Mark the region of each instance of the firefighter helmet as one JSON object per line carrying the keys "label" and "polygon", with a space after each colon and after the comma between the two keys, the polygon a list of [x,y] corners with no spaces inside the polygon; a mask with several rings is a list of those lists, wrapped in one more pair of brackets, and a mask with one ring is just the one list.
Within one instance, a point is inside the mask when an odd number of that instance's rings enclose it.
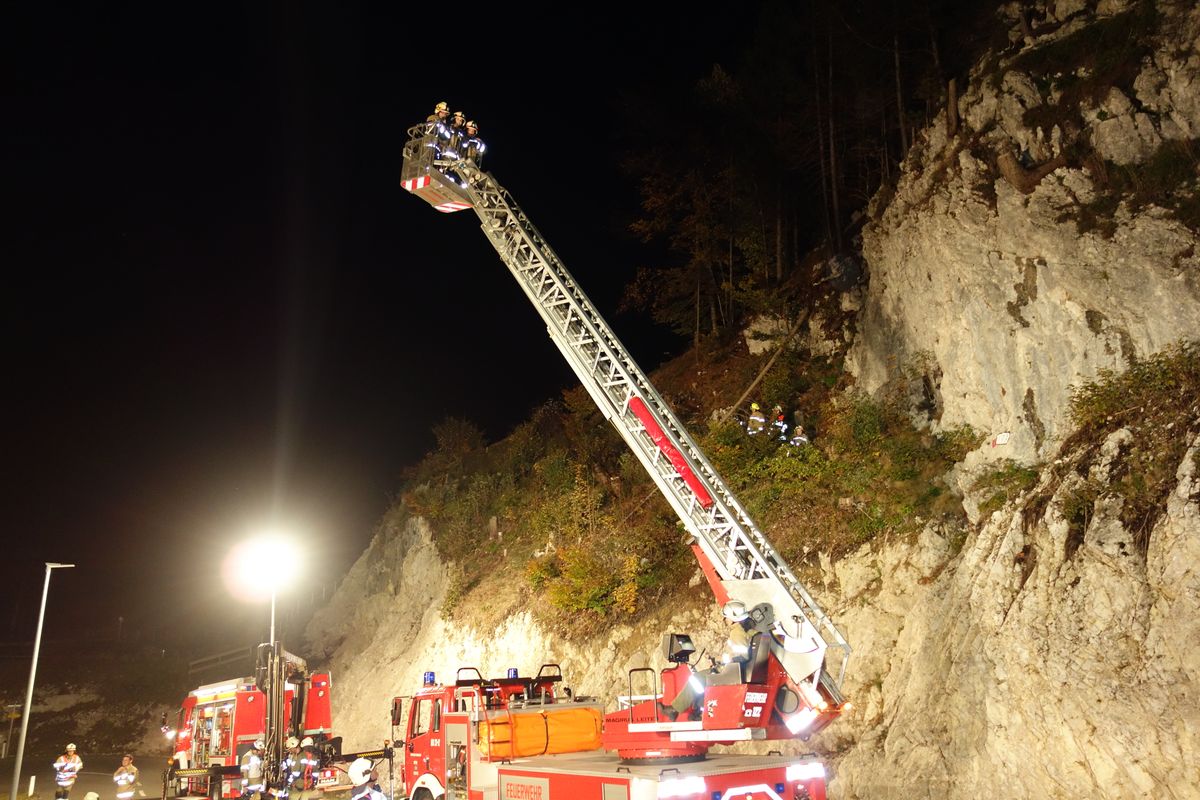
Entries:
{"label": "firefighter helmet", "polygon": [[305,736],[300,742],[300,746],[305,747],[310,747],[314,745],[314,739],[310,736]]}
{"label": "firefighter helmet", "polygon": [[730,600],[723,606],[722,611],[723,615],[731,622],[740,622],[749,617],[745,604],[741,601],[737,600]]}
{"label": "firefighter helmet", "polygon": [[449,113],[449,108],[448,103],[443,101],[444,102],[438,102],[435,106],[435,113],[441,112],[445,112]]}
{"label": "firefighter helmet", "polygon": [[285,742],[285,746],[289,749],[295,748],[299,746],[299,740],[294,736],[289,736]]}
{"label": "firefighter helmet", "polygon": [[253,744],[253,749],[261,750],[265,749],[265,742],[261,739],[257,739]]}
{"label": "firefighter helmet", "polygon": [[84,795],[84,800],[99,800],[100,795],[92,790]]}
{"label": "firefighter helmet", "polygon": [[477,124],[472,120],[468,120],[466,123],[466,127],[470,129],[478,130]]}
{"label": "firefighter helmet", "polygon": [[75,751],[77,748],[75,744],[74,743],[71,743],[67,744],[65,749],[68,751]]}
{"label": "firefighter helmet", "polygon": [[452,115],[454,119],[465,119],[465,112],[459,111],[455,111]]}
{"label": "firefighter helmet", "polygon": [[756,402],[752,402],[750,407],[752,411],[756,411],[760,410],[760,405]]}
{"label": "firefighter helmet", "polygon": [[370,781],[373,768],[373,764],[369,759],[363,758],[357,758],[350,766],[348,773],[352,782],[355,787],[362,786]]}

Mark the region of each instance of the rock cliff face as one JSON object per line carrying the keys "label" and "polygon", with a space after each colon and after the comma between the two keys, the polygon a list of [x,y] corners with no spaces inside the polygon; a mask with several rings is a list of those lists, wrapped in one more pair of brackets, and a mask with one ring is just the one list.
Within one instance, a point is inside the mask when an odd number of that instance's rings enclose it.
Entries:
{"label": "rock cliff face", "polygon": [[[915,540],[878,539],[842,560],[823,559],[824,579],[812,588],[855,648],[845,688],[857,708],[808,745],[829,755],[834,798],[971,798],[993,796],[1067,798],[1200,798],[1200,407],[1173,424],[1188,448],[1173,464],[1167,506],[1148,531],[1128,528],[1119,499],[1101,498],[1077,514],[1081,487],[1114,482],[1135,435],[1125,427],[1091,444],[1065,441],[1070,387],[1106,368],[1118,370],[1200,330],[1200,267],[1195,234],[1178,209],[1121,198],[1097,207],[1114,189],[1102,172],[1152,162],[1163,145],[1200,136],[1200,10],[1184,3],[1152,5],[1154,23],[1132,79],[1075,101],[1061,120],[1029,110],[1067,104],[1070,90],[1032,70],[1033,53],[1130,9],[1104,1],[1046,3],[1025,48],[978,70],[962,99],[963,130],[949,139],[942,118],[915,145],[892,197],[877,197],[863,239],[870,284],[844,311],[858,310],[857,337],[847,362],[862,389],[875,392],[916,369],[936,396],[929,424],[937,430],[967,423],[982,432],[1012,432],[1007,446],[980,448],[958,472],[970,523],[930,522]],[[448,680],[461,665],[496,674],[513,665],[527,675],[545,661],[559,662],[575,690],[609,700],[628,691],[626,675],[631,666],[662,666],[656,651],[661,631],[690,631],[702,647],[719,641],[720,625],[698,580],[676,616],[652,615],[635,625],[618,624],[589,641],[567,643],[540,627],[502,576],[470,594],[500,626],[445,623],[441,611],[453,583],[423,520],[397,514],[384,520],[373,543],[308,630],[309,652],[330,657],[335,681],[335,723],[351,747],[369,747],[388,736],[389,698],[411,691],[428,668]],[[966,478],[998,456],[1045,464],[1036,483],[987,513]],[[1106,225],[1087,230],[1080,220],[1107,207]],[[1195,174],[1172,189],[1178,198],[1195,189]]]}
{"label": "rock cliff face", "polygon": [[[835,569],[840,597],[859,599],[838,612],[859,654],[854,677],[862,712],[839,732],[847,749],[837,768],[841,797],[888,797],[900,787],[905,797],[981,797],[997,790],[1014,797],[1200,798],[1200,655],[1200,569],[1200,482],[1195,441],[1179,468],[1167,514],[1153,530],[1144,556],[1132,548],[1114,507],[1098,509],[1075,550],[1063,511],[1073,486],[1069,480],[1053,490],[1045,481],[1016,503],[993,514],[955,556],[949,539],[930,528],[918,543],[890,545],[843,561]],[[1119,432],[1106,442],[1098,461],[1080,467],[1092,479],[1105,479],[1124,434]],[[1043,506],[1040,517],[1022,512]]]}
{"label": "rock cliff face", "polygon": [[[1007,449],[989,451],[991,456],[1030,461],[1049,456],[1063,437],[1070,386],[1095,376],[1102,368],[1118,369],[1200,329],[1200,265],[1196,232],[1159,205],[1112,201],[1105,227],[1080,233],[1080,221],[1112,181],[1107,172],[1146,161],[1167,141],[1189,140],[1200,134],[1200,9],[1184,3],[1145,4],[1124,14],[1155,12],[1141,64],[1127,96],[1120,86],[1092,88],[1104,100],[1068,96],[1070,83],[1037,58],[1049,48],[1070,48],[1070,37],[1106,21],[1062,2],[1044,4],[1048,21],[1062,25],[1004,60],[979,66],[961,100],[962,130],[948,138],[943,114],[913,147],[893,197],[877,196],[863,238],[871,278],[856,340],[846,364],[864,391],[876,392],[906,368],[922,370],[938,394],[936,428],[969,424],[979,431],[1012,433]],[[1004,164],[1016,165],[1015,154],[1032,164],[1066,160],[1026,192],[1001,176]],[[1195,155],[1180,189],[1195,193]],[[1092,67],[1080,66],[1073,81],[1086,83]],[[1134,19],[1112,19],[1112,25],[1133,24]]]}

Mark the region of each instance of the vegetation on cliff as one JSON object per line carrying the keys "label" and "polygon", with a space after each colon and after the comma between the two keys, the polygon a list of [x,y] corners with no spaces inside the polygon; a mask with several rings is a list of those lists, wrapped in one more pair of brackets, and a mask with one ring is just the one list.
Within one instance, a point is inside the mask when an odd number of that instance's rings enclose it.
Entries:
{"label": "vegetation on cliff", "polygon": [[[438,445],[408,476],[400,501],[408,512],[429,518],[440,554],[456,566],[444,613],[450,615],[476,586],[484,596],[495,578],[510,581],[520,575],[522,599],[551,624],[570,622],[572,631],[587,631],[606,617],[632,615],[653,606],[692,578],[696,570],[680,524],[638,462],[580,389],[566,391],[561,401],[545,403],[503,440],[489,445],[470,422],[447,419],[434,430]],[[777,403],[788,410],[787,422],[803,421],[813,443],[795,448],[769,435],[747,436],[740,422],[713,423],[716,411],[750,382],[762,364],[738,340],[687,353],[654,375],[661,392],[671,401],[724,478],[789,562],[799,569],[818,568],[818,554],[837,556],[884,533],[911,534],[930,516],[958,513],[958,504],[939,477],[979,441],[972,431],[960,430],[935,436],[914,427],[906,411],[904,386],[879,401],[848,392],[840,361],[789,352],[777,360],[755,394],[767,408]]]}

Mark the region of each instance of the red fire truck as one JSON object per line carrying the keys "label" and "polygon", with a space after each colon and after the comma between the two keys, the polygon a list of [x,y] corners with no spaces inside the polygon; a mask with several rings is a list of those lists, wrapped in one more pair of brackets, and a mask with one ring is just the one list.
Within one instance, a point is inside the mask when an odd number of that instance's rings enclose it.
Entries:
{"label": "red fire truck", "polygon": [[[486,679],[474,668],[460,669],[453,684],[439,684],[426,672],[424,686],[412,696],[393,699],[392,722],[402,730],[396,759],[400,762],[399,782],[411,800],[550,800],[554,798],[597,798],[601,800],[651,800],[692,797],[703,800],[825,800],[825,766],[814,756],[790,757],[781,756],[705,755],[711,744],[763,737],[751,735],[767,703],[768,691],[741,691],[741,701],[718,704],[712,715],[696,721],[667,721],[636,698],[620,698],[625,708],[606,716],[596,699],[575,695],[561,688],[562,675],[558,665],[549,664],[533,678],[518,677],[512,669],[505,678]],[[672,733],[692,745],[687,756],[672,751]]]}
{"label": "red fire truck", "polygon": [[282,722],[274,736],[267,721],[272,712],[272,683],[266,669],[256,670],[256,675],[203,685],[191,691],[181,705],[175,727],[165,730],[172,743],[171,764],[164,777],[164,796],[238,797],[241,793],[240,770],[241,758],[256,740],[262,740],[267,744],[265,760],[276,764],[282,752],[282,741],[287,736],[312,736],[316,742],[328,742],[331,737],[331,681],[328,673],[307,671],[302,660],[290,655],[279,662],[287,666],[279,683],[279,711]]}
{"label": "red fire truck", "polygon": [[[425,124],[409,130],[401,178],[404,188],[444,213],[473,209],[491,243],[541,317],[552,340],[592,398],[650,475],[692,538],[692,548],[719,605],[735,602],[749,643],[737,660],[699,675],[690,662],[696,651],[686,634],[667,634],[663,650],[669,668],[630,671],[630,693],[618,711],[604,715],[596,704],[558,692],[562,674],[544,668],[535,678],[484,679],[475,669],[460,670],[454,684],[437,684],[430,673],[415,696],[393,700],[392,725],[400,725],[407,710],[401,780],[412,800],[561,800],[575,796],[613,800],[686,797],[702,800],[778,800],[825,797],[824,765],[812,757],[708,755],[712,745],[761,740],[806,739],[849,708],[839,689],[851,649],[844,637],[752,520],[682,424],[523,211],[493,177],[456,152]],[[690,682],[700,708],[669,715],[662,703],[674,700]],[[652,684],[648,693],[635,697],[632,684],[639,673]],[[836,672],[825,666],[829,649],[842,652]]]}

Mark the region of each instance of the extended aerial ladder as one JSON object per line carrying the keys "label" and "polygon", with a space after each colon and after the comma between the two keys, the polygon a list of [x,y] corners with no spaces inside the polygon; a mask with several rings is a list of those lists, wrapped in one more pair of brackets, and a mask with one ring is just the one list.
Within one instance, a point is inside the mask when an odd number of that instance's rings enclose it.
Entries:
{"label": "extended aerial ladder", "polygon": [[[439,154],[425,124],[409,129],[401,179],[405,188],[444,212],[474,209],[484,232],[547,326],[548,333],[596,404],[642,463],[693,538],[693,548],[719,604],[735,598],[756,609],[757,625],[769,633],[770,652],[784,671],[800,702],[783,710],[788,729],[768,732],[766,739],[813,733],[837,717],[844,705],[840,690],[851,646],[759,529],[537,229],[504,188],[472,162]],[[840,652],[836,677],[826,667],[826,651],[831,647]]]}

